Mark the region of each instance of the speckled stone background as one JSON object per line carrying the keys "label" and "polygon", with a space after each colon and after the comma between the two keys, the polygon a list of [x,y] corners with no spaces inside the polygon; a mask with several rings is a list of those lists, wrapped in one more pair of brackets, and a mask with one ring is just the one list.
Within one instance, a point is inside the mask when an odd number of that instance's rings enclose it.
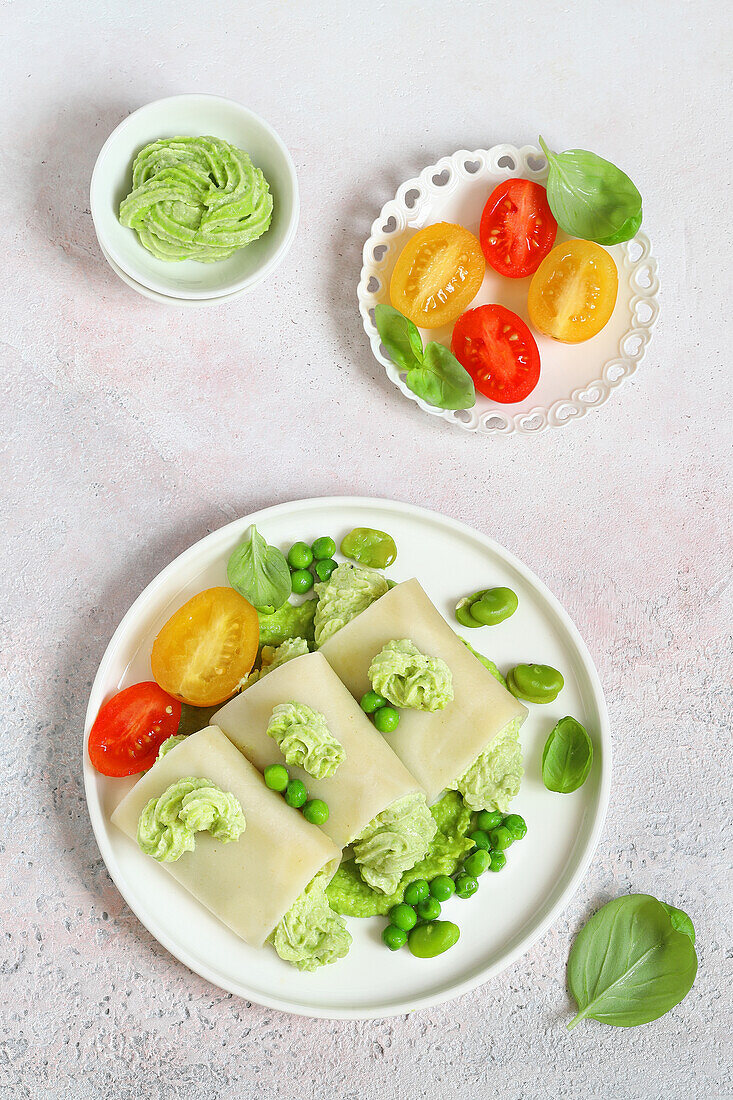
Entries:
{"label": "speckled stone background", "polygon": [[[420,3],[145,0],[4,0],[0,5],[4,86],[0,133],[2,417],[2,699],[0,1097],[317,1100],[579,1098],[731,1098],[730,821],[731,422],[730,253],[720,250],[730,223],[729,7],[718,2]],[[381,494],[439,509],[489,533],[527,562],[563,601],[588,641],[606,689],[615,740],[615,775],[607,825],[592,868],[563,917],[532,951],[489,985],[433,1011],[370,1023],[309,1021],[243,1003],[192,975],[156,944],[127,909],[105,871],[89,826],[81,781],[82,725],[90,685],[111,633],[132,600],[171,558],[212,529],[259,506],[303,496],[338,493]],[[647,358],[636,377],[600,411],[537,438],[477,438],[429,419],[388,384],[363,335],[354,297],[363,243],[375,213],[403,180],[455,148],[534,141],[539,129],[553,144],[594,148],[631,170],[645,197],[645,224],[660,263],[664,309]],[[295,246],[277,275],[240,303],[202,312],[165,309],[138,297],[119,282],[100,255],[89,216],[87,186],[96,154],[111,128],[145,101],[184,91],[212,91],[246,102],[272,122],[290,147],[301,178],[302,219]],[[663,1020],[628,1032],[590,1023],[568,1035],[564,967],[573,935],[596,906],[626,890],[650,891],[689,910],[697,929],[700,973],[690,996]]]}

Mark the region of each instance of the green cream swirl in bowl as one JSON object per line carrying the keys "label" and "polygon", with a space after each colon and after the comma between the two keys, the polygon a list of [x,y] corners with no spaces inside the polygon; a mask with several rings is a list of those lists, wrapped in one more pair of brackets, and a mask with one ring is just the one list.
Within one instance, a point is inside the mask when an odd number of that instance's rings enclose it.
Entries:
{"label": "green cream swirl in bowl", "polygon": [[132,190],[120,204],[119,216],[121,224],[135,230],[143,246],[158,259],[169,262],[191,259],[204,263],[213,263],[225,259],[263,235],[271,224],[273,201],[265,175],[252,162],[248,154],[223,140],[212,136],[180,137],[151,142],[137,154],[133,165]]}

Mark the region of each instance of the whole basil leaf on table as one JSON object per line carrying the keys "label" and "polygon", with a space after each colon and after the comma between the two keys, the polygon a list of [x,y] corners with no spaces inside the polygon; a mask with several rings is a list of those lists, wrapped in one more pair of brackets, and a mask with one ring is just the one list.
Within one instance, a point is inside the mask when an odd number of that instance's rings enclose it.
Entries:
{"label": "whole basil leaf on table", "polygon": [[688,916],[680,911],[693,933],[679,931],[672,922],[669,907],[647,894],[633,894],[609,902],[593,915],[577,936],[568,960],[568,987],[580,1010],[567,1026],[571,1030],[581,1020],[591,1018],[614,1026],[633,1027],[659,1018],[680,1002],[690,990],[697,972],[698,962],[693,942],[694,930]]}
{"label": "whole basil leaf on table", "polygon": [[541,764],[542,779],[546,788],[551,791],[565,794],[574,792],[585,782],[592,766],[593,756],[592,742],[585,728],[571,716],[566,716],[560,720],[552,730],[544,747]]}
{"label": "whole basil leaf on table", "polygon": [[291,575],[285,556],[278,548],[269,545],[253,524],[244,542],[232,552],[227,565],[227,575],[230,585],[253,605],[257,611],[266,614],[274,613],[287,601],[292,591]]}
{"label": "whole basil leaf on table", "polygon": [[540,136],[539,142],[548,160],[549,172],[546,186],[549,205],[558,224],[567,234],[608,246],[634,238],[642,223],[642,201],[640,193],[629,177],[620,169],[610,162],[589,151],[573,150],[558,154],[551,151]]}

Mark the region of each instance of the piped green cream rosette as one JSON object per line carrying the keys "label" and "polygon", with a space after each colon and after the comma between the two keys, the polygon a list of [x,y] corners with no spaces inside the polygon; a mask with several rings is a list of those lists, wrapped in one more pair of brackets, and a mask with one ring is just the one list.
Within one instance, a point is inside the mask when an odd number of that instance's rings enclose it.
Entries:
{"label": "piped green cream rosette", "polygon": [[331,732],[324,715],[305,704],[294,702],[287,702],[274,707],[267,729],[267,735],[277,743],[288,765],[300,767],[316,779],[328,778],[334,775],[346,756],[344,748]]}
{"label": "piped green cream rosette", "polygon": [[247,153],[218,138],[206,136],[162,139],[148,145],[136,156],[133,167],[133,190],[121,203],[119,216],[122,224],[135,230],[143,246],[157,258],[169,262],[191,259],[206,263],[219,261],[261,237],[270,226],[273,204],[268,184],[261,170],[254,166]]}
{"label": "piped green cream rosette", "polygon": [[195,850],[195,832],[206,831],[223,843],[235,842],[246,828],[246,821],[240,804],[233,794],[224,791],[210,780],[205,778],[185,777],[173,783],[157,798],[150,799],[141,812],[138,823],[137,842],[142,852],[161,862],[176,862],[184,853]]}

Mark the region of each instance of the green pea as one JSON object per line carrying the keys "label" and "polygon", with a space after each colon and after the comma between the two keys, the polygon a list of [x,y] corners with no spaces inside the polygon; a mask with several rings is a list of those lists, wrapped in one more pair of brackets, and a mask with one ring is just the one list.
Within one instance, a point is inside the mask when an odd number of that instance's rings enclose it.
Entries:
{"label": "green pea", "polygon": [[433,879],[429,884],[430,895],[442,903],[450,899],[455,892],[455,884],[452,878],[447,875],[440,875]]}
{"label": "green pea", "polygon": [[507,674],[507,687],[515,697],[540,704],[553,702],[564,686],[564,678],[560,672],[548,665],[531,664],[519,664]]}
{"label": "green pea", "polygon": [[414,880],[406,886],[404,893],[404,900],[408,905],[415,906],[421,901],[428,897],[429,893],[429,886],[427,881],[423,879]]}
{"label": "green pea", "polygon": [[292,807],[299,808],[304,805],[307,800],[308,796],[307,788],[301,780],[295,779],[288,782],[284,795],[285,801]]}
{"label": "green pea", "polygon": [[389,917],[392,924],[398,928],[408,932],[417,924],[417,915],[415,909],[407,903],[401,903],[392,907],[389,912]]}
{"label": "green pea", "polygon": [[264,771],[264,779],[267,787],[274,791],[281,792],[285,791],[288,785],[289,779],[289,775],[287,770],[283,765],[275,764],[266,767]]}
{"label": "green pea", "polygon": [[479,883],[476,878],[468,874],[462,873],[456,877],[455,883],[456,887],[456,895],[462,899],[467,899],[477,892]]}
{"label": "green pea", "polygon": [[322,825],[329,819],[329,809],[327,803],[320,799],[314,799],[307,802],[303,807],[303,815],[308,822],[315,825]]}
{"label": "green pea", "polygon": [[314,569],[317,576],[320,581],[328,581],[338,564],[331,558],[319,560],[315,561]]}
{"label": "green pea", "polygon": [[527,826],[524,818],[517,814],[509,814],[503,820],[503,826],[507,829],[514,841],[523,839],[527,832]]}
{"label": "green pea", "polygon": [[332,559],[336,551],[336,546],[335,541],[330,537],[325,536],[317,538],[313,543],[311,547],[313,558],[317,561]]}
{"label": "green pea", "polygon": [[434,921],[415,928],[410,933],[408,941],[409,950],[417,958],[431,958],[443,953],[451,947],[458,941],[460,934],[458,926],[449,921]]}
{"label": "green pea", "polygon": [[509,830],[503,826],[492,831],[489,836],[491,849],[495,850],[502,851],[510,847],[514,839]]}
{"label": "green pea", "polygon": [[481,849],[488,850],[490,846],[489,838],[486,832],[480,829],[479,829],[469,834],[469,838],[474,844],[476,849]]}
{"label": "green pea", "polygon": [[419,902],[417,906],[417,914],[422,920],[429,921],[435,920],[440,916],[441,910],[440,902],[434,896],[429,896]]}
{"label": "green pea", "polygon": [[377,692],[370,690],[363,695],[360,704],[361,708],[365,713],[370,714],[387,705],[387,700]]}
{"label": "green pea", "polygon": [[313,560],[313,553],[310,547],[304,542],[300,541],[293,544],[290,549],[287,556],[287,560],[292,570],[300,570],[307,569],[311,564]]}
{"label": "green pea", "polygon": [[493,872],[498,872],[506,865],[507,857],[503,851],[491,851],[490,858],[489,870]]}
{"label": "green pea", "polygon": [[477,816],[477,825],[479,829],[487,833],[501,825],[503,818],[501,812],[497,810],[493,811],[483,810]]}
{"label": "green pea", "polygon": [[476,878],[486,871],[490,863],[490,856],[489,852],[483,849],[478,849],[466,857],[463,862],[463,869],[465,873]]}
{"label": "green pea", "polygon": [[398,711],[390,706],[383,706],[374,712],[373,720],[376,728],[379,732],[385,733],[394,731],[398,726],[400,718]]}
{"label": "green pea", "polygon": [[518,599],[516,595],[510,588],[498,587],[484,591],[475,602],[470,605],[470,615],[481,625],[495,626],[514,614],[518,606]]}
{"label": "green pea", "polygon": [[309,570],[304,568],[295,570],[291,575],[292,589],[293,593],[298,594],[303,594],[310,590],[314,582],[313,576]]}
{"label": "green pea", "polygon": [[382,933],[382,937],[383,941],[388,948],[393,951],[397,950],[404,946],[407,942],[407,933],[402,929],[390,924],[386,926]]}

